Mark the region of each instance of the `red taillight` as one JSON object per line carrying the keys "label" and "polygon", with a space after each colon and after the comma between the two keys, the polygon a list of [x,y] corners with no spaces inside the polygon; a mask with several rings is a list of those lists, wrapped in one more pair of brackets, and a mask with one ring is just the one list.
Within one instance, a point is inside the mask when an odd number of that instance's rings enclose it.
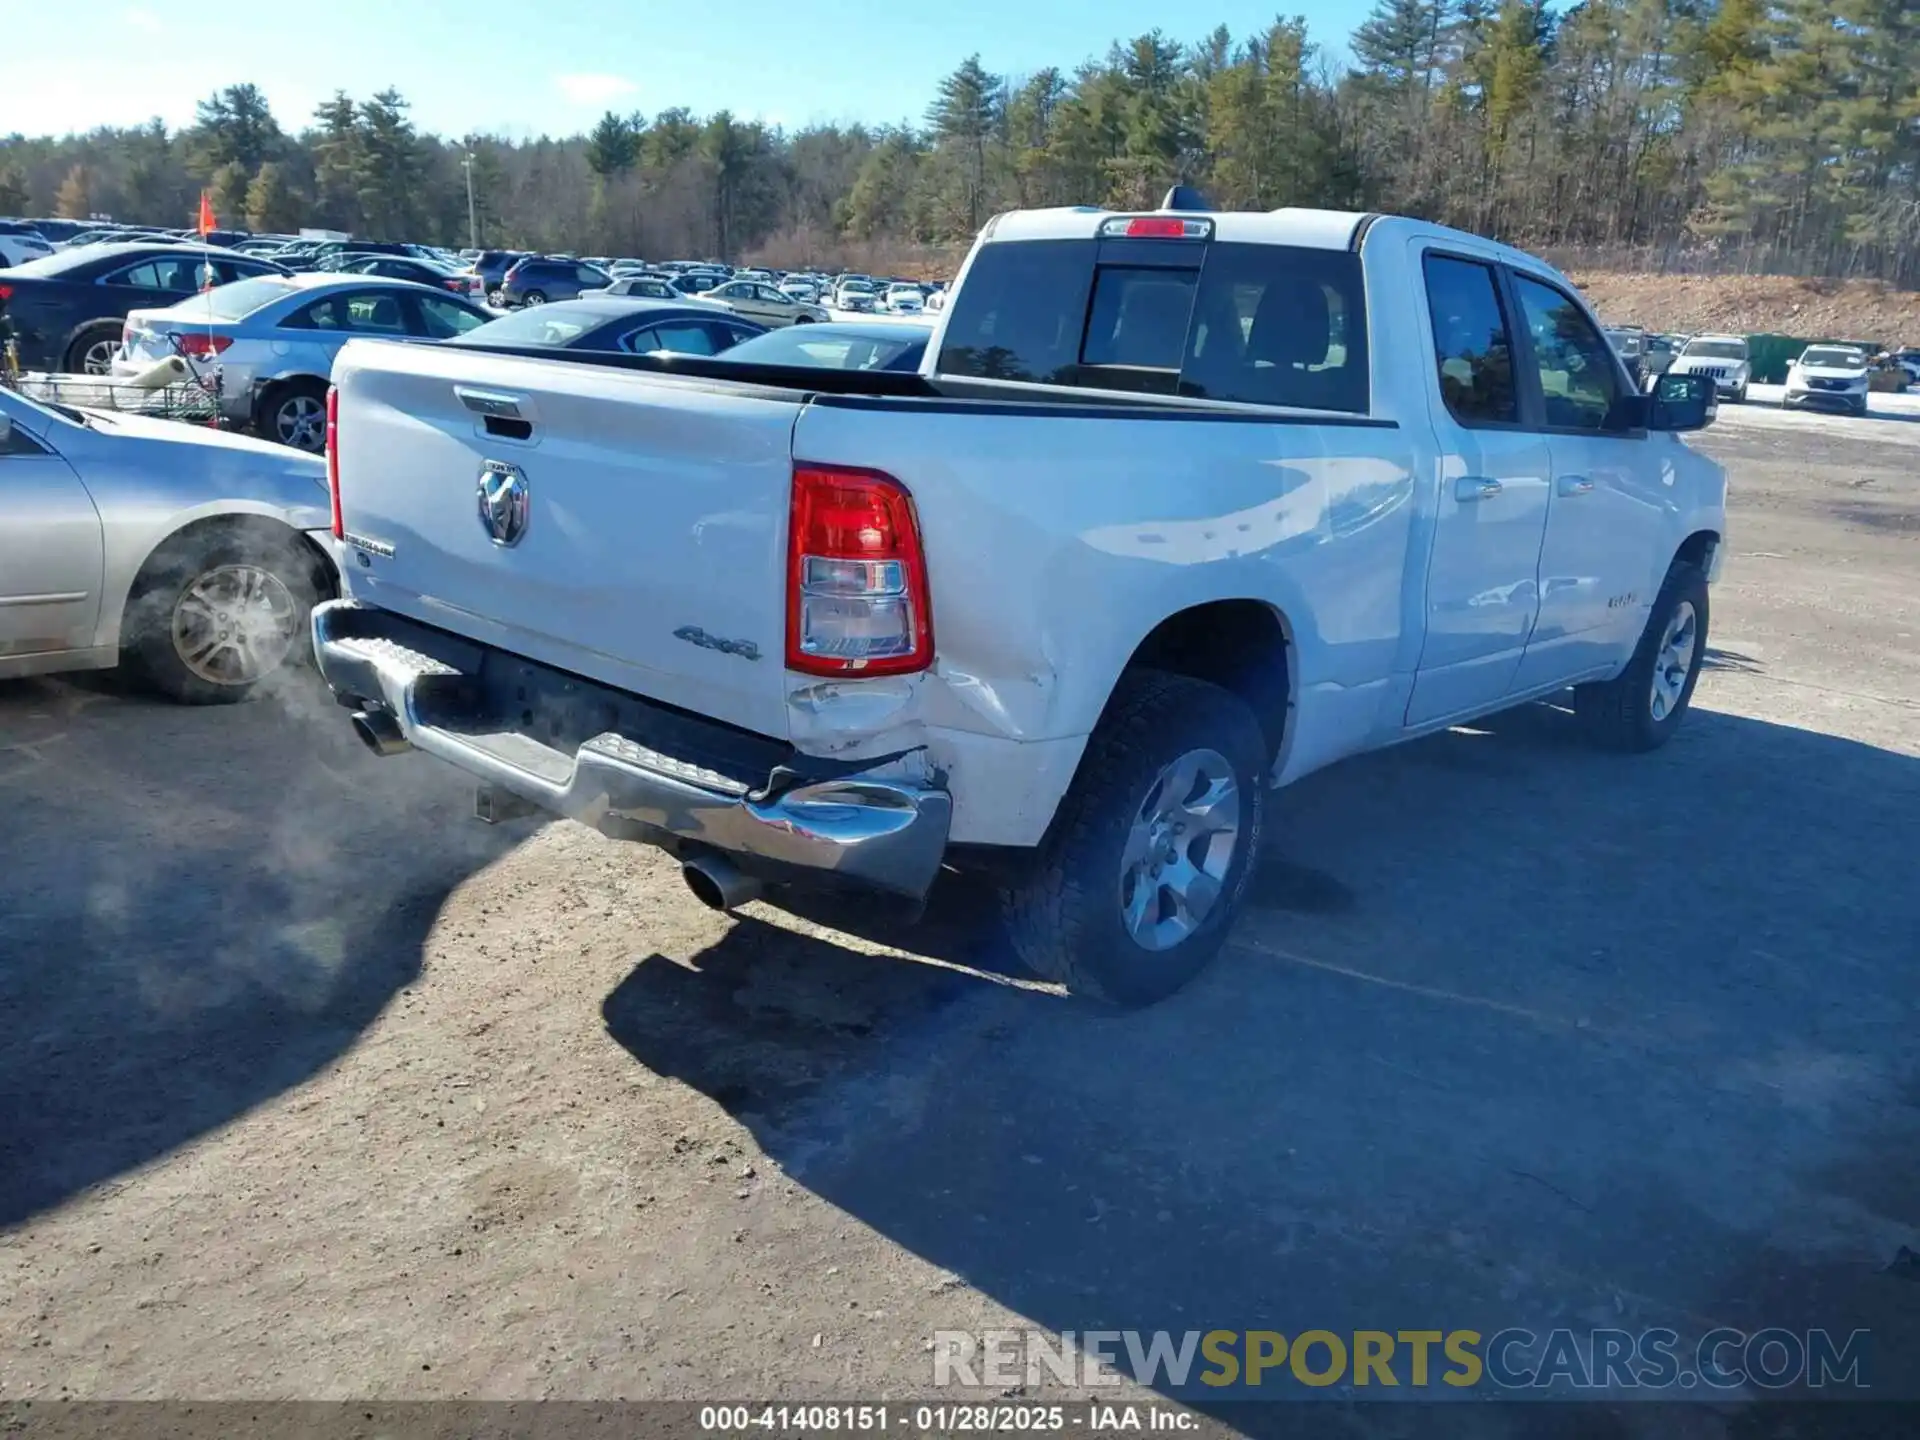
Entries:
{"label": "red taillight", "polygon": [[0,284],[0,302],[4,302],[10,300],[14,292],[13,287],[4,284]]}
{"label": "red taillight", "polygon": [[231,336],[201,332],[184,332],[177,337],[179,351],[184,357],[200,359],[208,358],[220,354],[234,342]]}
{"label": "red taillight", "polygon": [[344,539],[344,529],[339,472],[338,433],[338,390],[330,386],[328,391],[326,405],[325,448],[327,477],[331,504],[331,531],[335,539]]}
{"label": "red taillight", "polygon": [[879,471],[799,463],[794,468],[790,516],[787,667],[803,673],[835,677],[897,674],[925,669],[933,659],[933,636],[927,568],[913,500],[900,483]]}
{"label": "red taillight", "polygon": [[1125,232],[1128,237],[1184,238],[1187,233],[1186,222],[1180,219],[1155,217],[1138,217],[1129,221]]}
{"label": "red taillight", "polygon": [[457,278],[447,278],[442,281],[445,288],[456,293],[464,293],[467,288],[467,284],[465,280]]}

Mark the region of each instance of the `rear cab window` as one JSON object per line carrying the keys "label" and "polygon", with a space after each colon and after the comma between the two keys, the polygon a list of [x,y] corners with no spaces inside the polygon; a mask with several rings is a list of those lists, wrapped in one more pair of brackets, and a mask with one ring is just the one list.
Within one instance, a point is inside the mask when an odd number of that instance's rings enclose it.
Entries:
{"label": "rear cab window", "polygon": [[1359,256],[1344,250],[1214,241],[1163,239],[1073,239],[990,243],[981,248],[953,302],[936,372],[944,376],[1058,385],[1364,414],[1370,405],[1364,286]]}

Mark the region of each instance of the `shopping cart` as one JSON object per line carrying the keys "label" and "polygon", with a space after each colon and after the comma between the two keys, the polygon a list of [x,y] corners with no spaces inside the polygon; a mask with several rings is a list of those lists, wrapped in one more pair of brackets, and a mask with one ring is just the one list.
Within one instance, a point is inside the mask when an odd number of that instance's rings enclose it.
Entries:
{"label": "shopping cart", "polygon": [[124,412],[225,428],[228,423],[221,411],[222,380],[218,364],[204,364],[183,352],[178,337],[172,337],[174,354],[137,375],[105,376],[23,371],[18,366],[16,346],[9,339],[0,358],[0,384],[34,400],[76,408]]}

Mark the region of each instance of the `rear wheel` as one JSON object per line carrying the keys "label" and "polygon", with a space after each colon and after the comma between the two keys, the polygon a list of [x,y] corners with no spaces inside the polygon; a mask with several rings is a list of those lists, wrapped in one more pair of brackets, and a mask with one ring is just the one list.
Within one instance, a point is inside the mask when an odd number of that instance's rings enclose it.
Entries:
{"label": "rear wheel", "polygon": [[283,383],[268,390],[262,401],[256,425],[264,437],[309,453],[321,453],[325,447],[325,426],[326,384],[316,379],[304,378]]}
{"label": "rear wheel", "polygon": [[309,615],[326,582],[318,564],[291,532],[279,536],[253,528],[210,527],[170,540],[149,559],[135,585],[123,622],[122,662],[155,689],[177,701],[193,704],[232,703],[247,699],[263,681],[299,657]]}
{"label": "rear wheel", "polygon": [[526,293],[523,298],[523,304],[527,306],[543,305],[547,299],[543,291],[534,290]]}
{"label": "rear wheel", "polygon": [[1149,1004],[1171,994],[1198,974],[1221,948],[1242,899],[1260,841],[1266,796],[1266,746],[1253,711],[1234,694],[1206,682],[1154,671],[1135,671],[1124,677],[1088,744],[1080,768],[1028,873],[1003,891],[1003,912],[1016,954],[1037,974],[1087,998],[1127,1007]]}
{"label": "rear wheel", "polygon": [[70,345],[65,360],[65,368],[69,373],[96,376],[108,375],[120,347],[122,327],[120,321],[109,324],[90,325],[83,329]]}
{"label": "rear wheel", "polygon": [[504,304],[504,296],[501,290],[494,288],[486,292],[486,300],[489,305],[496,308],[502,308]]}

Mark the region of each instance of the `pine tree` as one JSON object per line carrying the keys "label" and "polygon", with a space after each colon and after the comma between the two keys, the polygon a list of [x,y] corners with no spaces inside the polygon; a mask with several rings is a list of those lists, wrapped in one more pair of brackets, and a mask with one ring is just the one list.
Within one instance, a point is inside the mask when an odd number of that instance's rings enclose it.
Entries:
{"label": "pine tree", "polygon": [[298,227],[301,210],[300,201],[293,191],[283,166],[271,161],[262,165],[247,190],[245,202],[245,219],[248,227],[257,232],[286,233]]}
{"label": "pine tree", "polygon": [[968,235],[978,230],[984,218],[987,201],[987,154],[990,141],[999,129],[1004,113],[1004,87],[1002,81],[985,70],[977,54],[968,57],[957,69],[941,81],[927,115],[928,124],[939,146],[952,148],[961,160],[964,191],[963,212]]}
{"label": "pine tree", "polygon": [[217,224],[223,228],[238,228],[244,225],[251,177],[245,166],[235,160],[223,165],[213,173],[209,187],[209,196]]}
{"label": "pine tree", "polygon": [[630,119],[608,112],[601,119],[587,138],[586,162],[589,169],[603,181],[625,173],[632,169],[638,157],[640,124],[637,116]]}
{"label": "pine tree", "polygon": [[19,215],[30,209],[30,196],[25,173],[18,164],[10,161],[0,165],[0,215]]}
{"label": "pine tree", "polygon": [[81,220],[90,218],[93,212],[93,199],[94,174],[88,166],[82,163],[72,166],[59,188],[55,203],[55,214],[61,218]]}

